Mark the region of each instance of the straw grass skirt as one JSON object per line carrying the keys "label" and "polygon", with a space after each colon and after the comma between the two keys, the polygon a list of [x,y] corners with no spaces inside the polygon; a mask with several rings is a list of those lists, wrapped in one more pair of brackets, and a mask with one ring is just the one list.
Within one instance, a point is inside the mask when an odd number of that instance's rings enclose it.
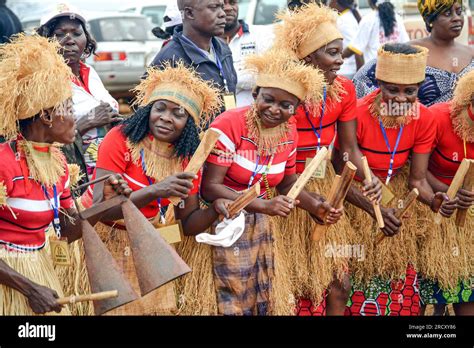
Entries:
{"label": "straw grass skirt", "polygon": [[[81,239],[67,245],[71,259],[71,265],[67,266],[61,265],[53,265],[58,277],[61,281],[63,292],[67,296],[76,295],[90,294],[91,290],[86,266],[84,248],[82,240]],[[75,316],[85,316],[94,315],[94,309],[93,302],[89,301],[75,303],[71,308],[71,314]],[[45,249],[50,256],[51,253],[49,238],[54,235],[54,228],[49,228],[46,232],[46,244]]]}
{"label": "straw grass skirt", "polygon": [[[59,297],[64,297],[60,281],[54,270],[51,258],[47,251],[44,249],[34,252],[28,253],[21,253],[0,249],[0,259],[17,272],[21,274],[36,283],[52,289],[56,291]],[[0,285],[0,315],[36,315],[29,306],[27,298],[19,292],[7,286]],[[70,315],[69,309],[66,305],[60,313],[52,312],[46,315]]]}
{"label": "straw grass skirt", "polygon": [[[174,282],[170,282],[153,291],[133,302],[126,304],[107,313],[107,315],[169,315],[173,314],[177,311],[176,298],[174,288]],[[94,227],[98,234],[113,256],[118,265],[122,270],[136,292],[140,295],[140,290],[139,285],[129,241],[127,231],[109,226],[99,222]]]}
{"label": "straw grass skirt", "polygon": [[[467,215],[465,226],[462,228],[457,227],[455,223],[455,214],[450,218],[443,218],[441,225],[435,225],[434,229],[429,231],[424,235],[419,238],[420,249],[419,268],[422,277],[421,286],[423,303],[430,304],[474,302],[474,296],[473,292],[474,280],[474,217]],[[432,219],[436,215],[432,213]]]}
{"label": "straw grass skirt", "polygon": [[196,242],[195,236],[186,236],[183,241],[176,246],[177,251],[180,256],[190,267],[192,271],[175,281],[178,297],[178,315],[218,315],[218,307],[213,273],[212,246]]}
{"label": "straw grass skirt", "polygon": [[[375,220],[362,210],[346,203],[347,211],[351,224],[356,232],[352,243],[362,246],[365,257],[361,260],[352,259],[350,265],[352,284],[352,289],[348,305],[348,311],[350,315],[418,315],[420,306],[419,283],[417,268],[419,251],[418,244],[418,238],[434,227],[434,223],[430,216],[428,207],[417,201],[410,209],[407,218],[402,219],[402,225],[398,234],[392,237],[386,237],[379,244],[375,244],[376,236],[381,232]],[[403,200],[409,193],[408,182],[409,166],[406,166],[392,179],[388,187],[396,197],[386,207],[400,208]]]}
{"label": "straw grass skirt", "polygon": [[[275,275],[273,283],[271,303],[272,315],[294,315],[299,298],[308,298],[315,307],[324,300],[326,290],[335,277],[341,281],[348,270],[348,258],[339,254],[337,250],[349,244],[353,231],[345,214],[338,223],[328,227],[324,236],[319,242],[312,241],[312,232],[316,224],[305,210],[295,208],[288,218],[271,217],[271,226],[274,237],[275,269]],[[326,179],[311,179],[305,187],[307,191],[321,194],[327,197],[335,177],[333,166],[329,162]]]}

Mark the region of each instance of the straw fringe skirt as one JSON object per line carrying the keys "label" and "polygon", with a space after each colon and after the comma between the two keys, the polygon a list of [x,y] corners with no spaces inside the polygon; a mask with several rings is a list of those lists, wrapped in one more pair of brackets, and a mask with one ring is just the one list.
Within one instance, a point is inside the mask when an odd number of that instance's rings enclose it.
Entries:
{"label": "straw fringe skirt", "polygon": [[[474,298],[473,292],[474,278],[474,218],[468,214],[464,228],[457,227],[455,223],[455,215],[448,219],[443,217],[441,225],[435,225],[434,229],[429,231],[424,235],[419,238],[420,250],[419,265],[419,269],[422,276],[422,298],[425,303],[453,303],[472,302]],[[432,219],[434,219],[435,214],[431,213]]]}
{"label": "straw fringe skirt", "polygon": [[[177,309],[175,292],[174,287],[174,282],[170,282],[151,292],[137,300],[115,309],[107,313],[107,315],[170,315],[175,313]],[[139,285],[129,241],[127,231],[112,227],[99,222],[94,227],[98,234],[113,256],[118,265],[123,271],[135,291],[140,295],[140,290]]]}
{"label": "straw fringe skirt", "polygon": [[[82,240],[78,240],[68,245],[69,251],[71,258],[71,265],[67,266],[55,265],[54,267],[57,274],[63,285],[63,291],[67,296],[87,294],[91,293],[90,285],[86,266],[84,248]],[[76,303],[71,309],[72,315],[76,316],[87,316],[94,315],[94,309],[93,302],[89,301]]]}
{"label": "straw fringe skirt", "polygon": [[[34,282],[54,290],[58,293],[59,297],[64,297],[60,281],[55,272],[53,266],[52,261],[47,251],[43,248],[42,250],[29,253],[20,253],[8,251],[4,249],[0,249],[0,260],[4,261],[9,266],[16,271]],[[36,315],[29,306],[27,298],[17,291],[4,285],[0,285],[0,315]],[[70,315],[69,309],[66,305],[60,313],[52,312],[46,315]]]}
{"label": "straw fringe skirt", "polygon": [[[358,283],[367,284],[374,277],[389,280],[393,279],[404,278],[406,274],[407,265],[411,264],[417,269],[419,251],[417,239],[428,231],[433,229],[434,223],[430,215],[428,207],[417,201],[407,213],[407,217],[402,220],[402,225],[398,234],[393,237],[387,237],[376,246],[376,236],[381,232],[375,220],[362,210],[346,203],[347,213],[355,232],[353,244],[361,245],[364,249],[365,257],[364,261],[352,260],[350,266],[352,277]],[[388,206],[396,209],[400,207],[404,198],[409,194],[408,181],[409,168],[405,167],[391,181],[389,188],[395,196]]]}
{"label": "straw fringe skirt", "polygon": [[[341,280],[348,270],[348,258],[340,255],[336,252],[338,248],[348,245],[352,237],[353,231],[346,216],[343,216],[337,224],[328,227],[324,236],[319,242],[312,241],[312,232],[316,224],[307,212],[298,208],[293,210],[288,218],[271,217],[271,228],[274,236],[275,272],[273,283],[271,302],[272,314],[277,315],[295,315],[296,300],[303,297],[310,299],[315,307],[324,300],[325,291],[335,278]],[[305,188],[310,192],[319,193],[327,197],[335,176],[334,168],[329,163],[326,179],[311,179]]]}

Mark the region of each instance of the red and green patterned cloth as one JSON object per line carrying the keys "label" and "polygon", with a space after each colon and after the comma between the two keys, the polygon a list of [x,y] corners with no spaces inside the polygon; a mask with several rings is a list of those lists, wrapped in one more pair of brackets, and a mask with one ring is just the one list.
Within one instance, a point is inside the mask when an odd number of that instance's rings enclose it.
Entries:
{"label": "red and green patterned cloth", "polygon": [[[353,284],[345,313],[346,316],[418,316],[420,309],[420,299],[419,282],[417,272],[410,264],[407,268],[405,279],[395,280],[383,280],[375,277],[369,284],[365,286]],[[326,299],[318,306],[314,306],[309,299],[301,299],[296,309],[297,315],[302,316],[322,316],[326,315]]]}

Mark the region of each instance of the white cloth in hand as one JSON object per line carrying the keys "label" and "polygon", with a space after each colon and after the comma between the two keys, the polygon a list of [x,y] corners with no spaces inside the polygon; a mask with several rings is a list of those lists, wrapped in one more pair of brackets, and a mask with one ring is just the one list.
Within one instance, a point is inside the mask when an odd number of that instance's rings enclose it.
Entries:
{"label": "white cloth in hand", "polygon": [[240,237],[243,233],[245,229],[245,215],[243,211],[234,219],[225,219],[217,225],[215,230],[215,234],[203,233],[196,235],[196,242],[203,243],[215,246],[225,247],[229,247],[233,245]]}

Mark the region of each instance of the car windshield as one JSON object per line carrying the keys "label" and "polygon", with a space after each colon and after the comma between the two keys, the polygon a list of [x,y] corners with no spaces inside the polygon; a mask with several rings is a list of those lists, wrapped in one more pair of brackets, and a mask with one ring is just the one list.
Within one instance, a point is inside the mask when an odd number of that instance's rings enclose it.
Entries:
{"label": "car windshield", "polygon": [[89,21],[92,33],[98,42],[105,41],[141,41],[158,40],[151,32],[153,25],[149,22],[147,18],[127,17],[112,17],[108,18],[97,19]]}
{"label": "car windshield", "polygon": [[166,9],[166,6],[148,6],[143,8],[141,12],[143,13],[140,13],[150,18],[153,25],[156,26],[162,26],[163,22],[164,13]]}
{"label": "car windshield", "polygon": [[247,15],[248,9],[249,11],[250,0],[240,0],[239,2],[238,0],[239,10],[239,19],[245,19]]}
{"label": "car windshield", "polygon": [[281,9],[287,7],[287,0],[258,0],[255,14],[254,23],[256,25],[267,25],[273,23],[275,18],[275,14]]}

